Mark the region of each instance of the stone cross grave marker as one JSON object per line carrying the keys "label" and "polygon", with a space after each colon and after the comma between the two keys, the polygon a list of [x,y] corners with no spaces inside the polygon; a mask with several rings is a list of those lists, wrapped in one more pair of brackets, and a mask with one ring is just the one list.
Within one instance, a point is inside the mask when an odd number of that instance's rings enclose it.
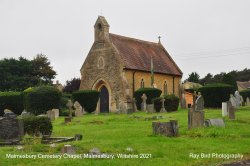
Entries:
{"label": "stone cross grave marker", "polygon": [[143,93],[143,95],[141,97],[142,101],[141,105],[141,109],[142,111],[146,111],[147,107],[146,109],[147,105],[146,104],[147,97],[145,93]]}
{"label": "stone cross grave marker", "polygon": [[161,100],[161,105],[162,103],[160,112],[166,112],[165,105],[165,99],[163,97]]}
{"label": "stone cross grave marker", "polygon": [[67,104],[65,105],[68,107],[69,111],[69,117],[72,118],[72,108],[73,104],[71,100],[68,100]]}

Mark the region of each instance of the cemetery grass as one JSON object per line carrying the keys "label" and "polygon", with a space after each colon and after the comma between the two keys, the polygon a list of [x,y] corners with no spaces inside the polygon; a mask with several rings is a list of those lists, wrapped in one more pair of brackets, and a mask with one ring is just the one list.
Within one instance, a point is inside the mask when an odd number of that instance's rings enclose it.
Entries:
{"label": "cemetery grass", "polygon": [[[149,114],[142,112],[137,112],[132,115],[116,114],[102,114],[98,115],[88,114],[81,117],[75,117],[72,122],[68,124],[64,124],[64,118],[62,117],[53,122],[53,136],[73,136],[76,134],[83,134],[83,139],[80,141],[70,142],[57,144],[55,148],[41,144],[39,139],[24,141],[26,144],[22,150],[18,150],[16,146],[10,146],[0,147],[0,166],[10,166],[14,165],[23,166],[47,165],[45,166],[56,165],[64,166],[73,165],[151,165],[173,165],[177,166],[192,165],[218,165],[224,163],[232,162],[234,160],[209,158],[199,159],[194,159],[189,157],[190,152],[198,154],[203,153],[243,154],[245,159],[250,158],[250,107],[243,107],[236,112],[236,120],[231,120],[224,118],[226,124],[226,128],[221,128],[213,127],[187,130],[187,110],[180,110],[171,113]],[[88,153],[91,148],[98,147],[103,153],[120,154],[151,154],[153,158],[147,159],[117,159],[119,158],[111,159],[7,159],[5,154],[59,154],[61,147],[66,144],[75,145],[77,154]],[[164,118],[156,121],[168,121],[172,119],[177,119],[179,124],[179,136],[176,138],[170,138],[163,136],[156,136],[152,135],[152,120],[145,120],[146,117],[151,117],[155,115],[160,115]],[[221,110],[209,109],[205,109],[206,118],[221,118]],[[129,146],[134,150],[131,152],[126,151]]]}

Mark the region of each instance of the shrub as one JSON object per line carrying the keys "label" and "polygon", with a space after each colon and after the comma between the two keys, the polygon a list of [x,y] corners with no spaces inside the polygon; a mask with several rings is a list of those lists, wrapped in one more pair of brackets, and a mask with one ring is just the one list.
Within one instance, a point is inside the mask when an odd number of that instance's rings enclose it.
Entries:
{"label": "shrub", "polygon": [[1,117],[4,113],[4,109],[8,109],[14,112],[15,114],[20,115],[22,113],[23,109],[23,103],[22,96],[21,92],[0,92],[0,115]]}
{"label": "shrub", "polygon": [[97,103],[99,99],[99,92],[95,90],[79,90],[81,91],[74,92],[72,95],[73,101],[78,101],[81,105],[82,106],[83,106],[86,112],[90,113],[95,111],[96,109]]}
{"label": "shrub", "polygon": [[162,106],[161,101],[162,97],[158,97],[153,99],[154,107],[156,111],[156,112],[160,112]]}
{"label": "shrub", "polygon": [[51,86],[38,86],[40,87],[30,88],[26,89],[23,93],[24,103],[24,107],[26,110],[27,111],[32,113],[36,115],[43,114],[47,111],[54,108],[57,109],[59,108],[60,104],[61,96],[61,92],[60,92],[55,88]]}
{"label": "shrub", "polygon": [[208,84],[198,89],[199,93],[200,91],[201,93],[204,98],[204,103],[205,107],[219,108],[221,107],[221,103],[224,102],[228,101],[230,97],[230,94],[233,94],[234,88],[233,86],[225,84]]}
{"label": "shrub", "polygon": [[23,117],[22,117],[24,124],[24,132],[30,135],[35,136],[39,136],[39,132],[40,133],[44,135],[51,135],[53,127],[51,122],[49,118],[45,116],[25,116]]}
{"label": "shrub", "polygon": [[169,95],[165,95],[164,97],[165,99],[165,103],[164,103],[166,111],[169,112],[176,111],[178,110],[179,102],[179,98],[173,94]]}
{"label": "shrub", "polygon": [[152,104],[153,102],[153,100],[151,99],[153,99],[160,96],[162,92],[160,89],[154,88],[141,88],[139,89],[134,92],[134,96],[136,100],[136,102],[137,108],[141,108],[141,105],[142,101],[141,97],[143,94],[144,93],[146,94],[147,98],[146,103],[148,104]]}
{"label": "shrub", "polygon": [[240,90],[240,94],[243,98],[245,102],[246,102],[246,100],[247,96],[250,100],[250,89],[245,90],[241,91]]}

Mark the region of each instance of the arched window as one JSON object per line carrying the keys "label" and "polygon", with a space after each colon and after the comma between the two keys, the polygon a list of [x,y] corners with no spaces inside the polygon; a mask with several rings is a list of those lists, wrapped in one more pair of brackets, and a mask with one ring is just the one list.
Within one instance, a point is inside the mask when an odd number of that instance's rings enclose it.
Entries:
{"label": "arched window", "polygon": [[166,93],[167,95],[167,82],[165,80],[164,85],[163,89],[165,95]]}
{"label": "arched window", "polygon": [[144,79],[142,77],[141,82],[141,88],[144,88]]}

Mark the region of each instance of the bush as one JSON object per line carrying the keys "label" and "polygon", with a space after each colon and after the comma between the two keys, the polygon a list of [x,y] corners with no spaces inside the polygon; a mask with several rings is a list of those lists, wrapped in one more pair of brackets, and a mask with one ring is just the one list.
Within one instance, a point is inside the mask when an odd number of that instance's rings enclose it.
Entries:
{"label": "bush", "polygon": [[22,113],[23,109],[23,101],[21,92],[0,92],[0,115],[1,117],[4,113],[4,109],[8,109],[14,112],[15,114],[20,115]]}
{"label": "bush", "polygon": [[165,103],[164,103],[166,111],[169,112],[176,111],[178,110],[179,102],[179,98],[173,94],[169,95],[165,95],[164,97],[165,99]]}
{"label": "bush", "polygon": [[25,116],[23,117],[22,117],[24,124],[24,132],[30,135],[35,136],[39,136],[39,132],[40,133],[44,135],[51,135],[53,127],[51,122],[49,118],[45,116]]}
{"label": "bush", "polygon": [[64,109],[68,109],[66,105],[69,99],[71,99],[72,95],[67,93],[63,93],[60,101],[60,110]]}
{"label": "bush", "polygon": [[222,103],[228,101],[230,97],[230,94],[233,94],[234,90],[234,87],[230,85],[224,84],[208,84],[198,89],[199,93],[200,91],[201,93],[204,98],[204,106],[207,107],[216,108],[220,108]]}
{"label": "bush", "polygon": [[[156,111],[156,112],[160,112],[162,106],[161,99],[164,97],[158,97],[153,99],[154,107]],[[164,107],[165,107],[165,106],[164,105]]]}
{"label": "bush", "polygon": [[247,96],[250,100],[250,89],[245,90],[241,91],[240,90],[240,94],[243,98],[245,102],[246,102],[246,100]]}
{"label": "bush", "polygon": [[60,105],[61,96],[61,92],[60,92],[55,88],[51,86],[39,86],[41,87],[30,88],[26,89],[23,93],[24,103],[24,107],[28,113],[29,112],[30,112],[36,115],[43,114],[47,113],[45,112],[52,109],[58,109]]}
{"label": "bush", "polygon": [[94,112],[96,109],[97,103],[99,99],[99,92],[95,90],[79,90],[81,91],[74,92],[72,95],[73,101],[77,101],[82,105],[80,106],[84,107],[85,111],[89,113]]}
{"label": "bush", "polygon": [[144,93],[146,94],[147,98],[146,103],[148,104],[152,104],[153,102],[153,100],[151,99],[153,99],[160,96],[162,92],[160,89],[154,88],[141,88],[139,89],[134,92],[134,96],[136,100],[136,102],[137,108],[141,108],[141,105],[142,101],[141,97],[143,94]]}

